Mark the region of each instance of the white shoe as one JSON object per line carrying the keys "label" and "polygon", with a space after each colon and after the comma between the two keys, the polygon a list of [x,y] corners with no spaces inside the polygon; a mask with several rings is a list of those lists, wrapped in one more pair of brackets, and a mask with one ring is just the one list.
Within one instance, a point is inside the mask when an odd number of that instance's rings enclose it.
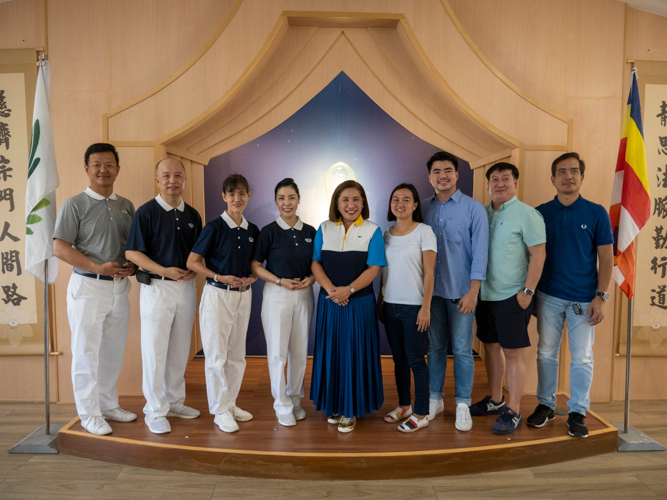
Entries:
{"label": "white shoe", "polygon": [[456,410],[456,419],[455,428],[460,431],[470,431],[472,427],[473,423],[471,417],[470,410],[468,405],[464,403],[458,403]]}
{"label": "white shoe", "polygon": [[129,422],[133,421],[137,419],[137,415],[131,412],[125,410],[119,407],[110,410],[106,410],[101,412],[103,417],[107,420],[117,421],[122,422]]}
{"label": "white shoe", "polygon": [[167,413],[167,417],[173,417],[185,419],[194,419],[200,416],[200,412],[194,408],[188,407],[184,405],[178,410],[171,410]]}
{"label": "white shoe", "polygon": [[96,435],[107,435],[112,433],[112,429],[103,417],[99,416],[90,416],[80,421],[82,426],[87,432]]}
{"label": "white shoe", "polygon": [[239,407],[229,404],[229,411],[235,420],[243,422],[249,421],[253,419],[253,415],[246,411],[239,408]]}
{"label": "white shoe", "polygon": [[419,420],[414,414],[410,418],[402,423],[397,427],[400,432],[409,433],[415,432],[429,425],[429,418],[430,417],[426,416]]}
{"label": "white shoe", "polygon": [[276,415],[278,418],[279,423],[284,426],[295,426],[296,424],[296,419],[293,413],[282,414],[278,414],[276,411]]}
{"label": "white shoe", "polygon": [[429,421],[435,420],[436,415],[444,411],[444,403],[443,399],[429,399]]}
{"label": "white shoe", "polygon": [[223,413],[215,416],[214,423],[219,427],[221,431],[228,433],[238,432],[239,428],[232,414],[228,411]]}
{"label": "white shoe", "polygon": [[293,409],[293,414],[297,422],[298,421],[306,419],[306,412],[302,407],[298,406],[294,406]]}
{"label": "white shoe", "polygon": [[159,417],[151,421],[145,420],[145,422],[151,432],[155,434],[163,434],[171,432],[171,428],[169,423],[165,417]]}

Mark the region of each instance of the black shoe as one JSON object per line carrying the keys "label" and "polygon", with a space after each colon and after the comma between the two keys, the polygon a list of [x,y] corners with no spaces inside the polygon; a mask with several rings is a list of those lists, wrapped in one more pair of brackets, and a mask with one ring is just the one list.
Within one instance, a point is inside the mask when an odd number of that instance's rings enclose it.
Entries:
{"label": "black shoe", "polygon": [[474,404],[470,405],[470,412],[471,416],[483,416],[502,413],[502,409],[505,405],[505,398],[503,395],[501,402],[492,402],[490,394],[482,400]]}
{"label": "black shoe", "polygon": [[568,417],[567,424],[569,431],[569,435],[575,437],[581,437],[585,438],[588,437],[588,430],[584,422],[585,416],[579,413],[571,412]]}
{"label": "black shoe", "polygon": [[554,410],[547,406],[540,403],[536,408],[534,412],[527,419],[527,425],[531,427],[537,428],[541,428],[545,426],[548,421],[555,419],[555,415]]}
{"label": "black shoe", "polygon": [[522,425],[521,415],[516,413],[508,407],[504,407],[501,414],[494,424],[492,429],[494,434],[505,435],[511,434]]}

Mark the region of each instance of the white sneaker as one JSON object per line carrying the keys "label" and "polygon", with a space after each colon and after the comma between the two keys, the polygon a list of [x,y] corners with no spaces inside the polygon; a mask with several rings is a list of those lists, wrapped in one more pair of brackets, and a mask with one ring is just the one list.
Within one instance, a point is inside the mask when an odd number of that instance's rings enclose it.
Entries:
{"label": "white sneaker", "polygon": [[194,408],[188,407],[184,405],[178,410],[171,410],[167,413],[167,417],[173,417],[185,419],[194,419],[200,416],[200,412]]}
{"label": "white sneaker", "polygon": [[306,412],[302,407],[298,406],[294,406],[293,409],[293,414],[296,420],[298,421],[306,419]]}
{"label": "white sneaker", "polygon": [[235,420],[243,422],[249,421],[253,419],[253,415],[246,411],[239,408],[239,407],[229,404],[229,411]]}
{"label": "white sneaker", "polygon": [[278,418],[279,423],[284,426],[295,426],[296,424],[296,419],[293,413],[282,414],[278,414],[276,411],[276,415]]}
{"label": "white sneaker", "polygon": [[228,411],[221,414],[215,416],[214,423],[219,427],[221,431],[228,433],[238,432],[239,428],[231,412]]}
{"label": "white sneaker", "polygon": [[456,410],[456,419],[455,428],[460,431],[470,431],[472,427],[473,423],[471,417],[470,410],[468,405],[464,403],[458,403]]}
{"label": "white sneaker", "polygon": [[165,417],[159,417],[151,421],[145,419],[145,422],[151,432],[155,434],[163,434],[171,432],[171,428],[169,423]]}
{"label": "white sneaker", "polygon": [[137,419],[137,415],[131,412],[125,410],[119,407],[110,410],[106,410],[101,412],[103,417],[107,420],[117,421],[122,422],[129,422],[133,421]]}
{"label": "white sneaker", "polygon": [[99,416],[89,416],[82,420],[81,423],[82,427],[88,432],[95,435],[107,435],[112,433],[112,429],[103,417]]}
{"label": "white sneaker", "polygon": [[429,421],[435,420],[436,415],[444,411],[444,403],[443,399],[429,399]]}

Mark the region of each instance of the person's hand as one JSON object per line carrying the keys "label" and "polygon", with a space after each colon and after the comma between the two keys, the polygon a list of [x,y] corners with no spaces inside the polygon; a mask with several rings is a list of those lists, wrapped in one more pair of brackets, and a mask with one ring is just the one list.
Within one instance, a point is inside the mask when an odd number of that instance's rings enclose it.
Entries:
{"label": "person's hand", "polygon": [[164,269],[163,276],[171,279],[175,281],[182,281],[190,279],[195,276],[187,277],[191,274],[195,274],[188,270],[183,270],[177,267],[170,267]]}
{"label": "person's hand", "polygon": [[329,291],[329,295],[326,296],[327,299],[331,299],[337,304],[341,306],[346,306],[349,302],[349,298],[351,294],[350,288],[345,286],[341,287],[335,287]]}
{"label": "person's hand", "polygon": [[230,285],[231,288],[237,288],[243,286],[243,279],[230,275],[218,275],[218,282]]}
{"label": "person's hand", "polygon": [[115,278],[123,278],[131,276],[136,273],[136,265],[133,263],[128,261],[121,267],[117,268],[116,273],[112,275]]}
{"label": "person's hand", "polygon": [[529,295],[522,291],[520,291],[517,295],[517,301],[519,304],[521,308],[525,310],[530,305],[532,298],[533,297]]}
{"label": "person's hand", "polygon": [[252,275],[247,277],[241,278],[241,287],[249,286],[256,282],[257,278],[256,276]]}
{"label": "person's hand", "polygon": [[426,308],[422,306],[419,310],[416,323],[418,328],[417,328],[419,332],[423,332],[427,330],[430,325],[430,308]]}
{"label": "person's hand", "polygon": [[300,286],[301,282],[286,278],[282,278],[280,281],[280,286],[289,290],[295,290],[299,289],[299,284]]}
{"label": "person's hand", "polygon": [[107,263],[97,265],[93,272],[100,275],[118,277],[117,275],[121,270],[125,269],[116,262],[105,262]]}
{"label": "person's hand", "polygon": [[605,303],[600,296],[596,296],[590,304],[587,315],[588,321],[592,326],[599,324],[604,318]]}
{"label": "person's hand", "polygon": [[461,314],[468,314],[472,313],[475,309],[477,302],[477,293],[473,292],[474,291],[470,291],[464,295],[459,301],[458,305],[458,309]]}
{"label": "person's hand", "polygon": [[308,277],[298,282],[297,286],[292,290],[299,290],[307,288],[314,285],[316,281],[314,277]]}
{"label": "person's hand", "polygon": [[192,280],[196,278],[197,274],[196,272],[191,270],[187,270],[186,273],[186,274],[183,278],[184,281],[188,281]]}

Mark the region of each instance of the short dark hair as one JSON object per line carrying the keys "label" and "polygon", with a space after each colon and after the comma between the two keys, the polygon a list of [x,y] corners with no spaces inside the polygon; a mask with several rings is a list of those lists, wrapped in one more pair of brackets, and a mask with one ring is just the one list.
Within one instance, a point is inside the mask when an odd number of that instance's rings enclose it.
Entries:
{"label": "short dark hair", "polygon": [[453,165],[456,172],[458,172],[458,158],[450,153],[443,151],[439,151],[432,155],[428,161],[427,166],[430,175],[433,163],[440,161],[449,161]]}
{"label": "short dark hair", "polygon": [[555,177],[556,173],[556,168],[559,163],[570,158],[574,158],[578,160],[579,164],[580,173],[583,175],[585,171],[585,165],[584,161],[580,158],[579,154],[575,152],[569,152],[563,154],[554,160],[551,166],[552,177]]}
{"label": "short dark hair", "polygon": [[343,217],[342,216],[337,206],[341,193],[345,190],[351,188],[358,190],[363,200],[363,206],[361,215],[364,220],[368,219],[370,215],[366,194],[364,189],[361,184],[353,180],[348,180],[338,185],[335,190],[332,196],[329,211],[329,221],[336,222]]}
{"label": "short dark hair", "polygon": [[393,196],[395,192],[401,189],[406,189],[412,192],[413,201],[417,203],[416,207],[412,214],[412,220],[416,222],[424,222],[420,206],[419,197],[418,191],[413,184],[403,183],[394,188],[389,198],[389,202],[387,216],[387,220],[391,222],[397,220],[395,216],[391,210],[391,204]]}
{"label": "short dark hair", "polygon": [[245,189],[249,194],[250,190],[249,183],[245,177],[239,174],[231,174],[224,180],[222,188],[222,192],[225,193],[233,192],[237,189]]}
{"label": "short dark hair", "polygon": [[292,178],[286,178],[282,180],[276,185],[274,192],[274,198],[278,197],[277,196],[278,190],[284,187],[290,187],[295,190],[296,193],[298,198],[300,199],[300,195],[299,190],[297,185]]}
{"label": "short dark hair", "polygon": [[157,173],[157,170],[161,162],[165,160],[170,159],[177,161],[181,166],[183,168],[184,172],[186,171],[185,167],[181,160],[175,158],[167,157],[169,158],[164,158],[158,161],[155,166],[155,170]]}
{"label": "short dark hair", "polygon": [[498,172],[507,171],[511,171],[512,175],[515,180],[519,180],[519,172],[516,166],[510,163],[506,162],[500,162],[493,165],[486,173],[487,182],[489,180],[492,173],[498,171]]}
{"label": "short dark hair", "polygon": [[84,157],[85,165],[88,165],[89,159],[92,154],[109,152],[113,153],[117,164],[119,165],[119,158],[118,153],[116,149],[112,144],[106,143],[95,143],[88,147],[85,153]]}

